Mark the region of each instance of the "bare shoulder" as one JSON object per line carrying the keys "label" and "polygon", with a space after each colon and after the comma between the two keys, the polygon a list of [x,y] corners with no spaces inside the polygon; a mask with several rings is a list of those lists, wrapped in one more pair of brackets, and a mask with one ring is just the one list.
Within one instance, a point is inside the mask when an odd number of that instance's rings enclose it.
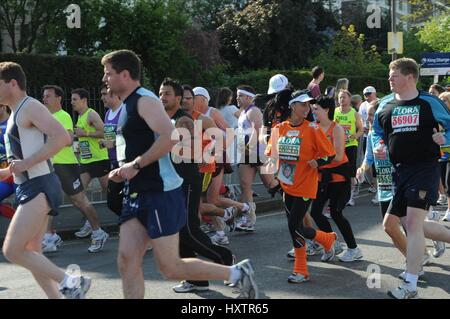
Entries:
{"label": "bare shoulder", "polygon": [[33,122],[43,119],[53,118],[48,110],[42,103],[35,99],[30,99],[26,107],[23,107],[18,115],[17,120],[19,124],[24,127],[29,127],[33,126]]}

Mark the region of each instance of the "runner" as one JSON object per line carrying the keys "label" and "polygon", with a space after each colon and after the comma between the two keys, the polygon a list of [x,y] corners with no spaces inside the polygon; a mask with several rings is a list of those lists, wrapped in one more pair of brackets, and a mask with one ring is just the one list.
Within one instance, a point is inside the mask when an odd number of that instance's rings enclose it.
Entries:
{"label": "runner", "polygon": [[9,168],[0,169],[0,179],[8,178],[12,174],[17,185],[16,196],[19,206],[8,228],[3,247],[3,254],[8,260],[29,270],[48,298],[54,299],[67,298],[83,298],[90,287],[91,280],[87,277],[81,276],[74,277],[65,273],[42,254],[41,245],[48,222],[48,215],[55,216],[62,201],[62,194],[61,185],[53,170],[50,159],[56,153],[71,142],[69,134],[51,115],[44,105],[26,94],[26,76],[21,66],[12,62],[1,62],[0,67],[0,103],[10,107],[12,114],[8,122],[5,138],[8,160],[10,164]]}
{"label": "runner", "polygon": [[[79,164],[73,150],[71,142],[52,158],[53,166],[62,186],[63,191],[69,198],[72,203],[86,218],[92,226],[91,245],[88,249],[89,252],[96,253],[102,249],[109,235],[101,229],[99,219],[95,209],[88,200],[81,181]],[[47,85],[43,87],[43,104],[47,107],[54,117],[68,132],[70,136],[73,136],[73,123],[69,114],[62,109],[61,103],[64,96],[64,91],[59,86],[51,85]],[[43,243],[43,252],[47,253],[57,251],[62,242],[62,238],[53,231],[52,224],[53,218],[49,217],[49,222]]]}
{"label": "runner", "polygon": [[[172,160],[176,159],[174,166],[177,172],[183,179],[183,183],[182,187],[186,199],[187,221],[186,225],[180,230],[180,258],[194,258],[198,254],[211,260],[218,264],[230,266],[233,264],[233,254],[229,249],[213,244],[210,238],[200,229],[199,208],[201,197],[202,181],[198,166],[193,160],[195,155],[190,154],[186,157],[177,157],[172,151]],[[181,101],[183,97],[183,89],[179,83],[168,78],[162,82],[159,92],[160,99],[167,113],[176,127],[186,129],[190,133],[189,140],[184,136],[182,142],[187,148],[192,150],[196,139],[194,129],[194,123],[190,115],[181,109]],[[184,293],[198,291],[205,291],[209,289],[209,285],[208,281],[182,281],[180,285],[173,287],[173,290],[178,293]]]}
{"label": "runner", "polygon": [[[89,93],[84,89],[74,89],[72,93],[71,103],[74,111],[78,113],[78,120],[74,132],[78,139],[80,155],[80,166],[82,185],[87,190],[92,179],[97,178],[103,191],[107,192],[108,180],[108,173],[110,169],[107,149],[101,148],[100,141],[104,136],[104,124],[97,112],[88,107],[88,101]],[[79,238],[84,238],[92,234],[92,226],[87,220],[80,230],[74,234]],[[100,244],[108,239],[105,232],[102,237],[95,238]]]}
{"label": "runner", "polygon": [[143,298],[145,294],[144,278],[142,271],[143,257],[147,249],[148,243],[152,242],[154,257],[161,272],[170,280],[227,280],[240,286],[242,298],[258,298],[257,287],[253,277],[254,272],[250,260],[245,260],[234,266],[223,266],[191,258],[181,259],[179,255],[179,232],[186,223],[185,199],[181,186],[183,181],[176,173],[168,154],[175,143],[171,139],[174,128],[159,99],[151,92],[141,87],[140,83],[141,73],[141,61],[133,51],[121,50],[106,54],[102,59],[104,70],[103,82],[107,83],[108,89],[119,96],[124,102],[127,113],[126,121],[121,124],[123,134],[117,136],[117,155],[121,167],[110,172],[110,178],[116,182],[126,182],[124,203],[120,221],[120,236],[118,260],[119,270],[122,278],[124,298]]}
{"label": "runner", "polygon": [[[347,245],[347,249],[343,255],[338,258],[343,262],[351,262],[361,260],[363,256],[361,250],[357,245],[353,231],[349,222],[343,215],[343,211],[350,197],[351,192],[350,169],[345,151],[345,133],[342,127],[332,120],[334,117],[334,103],[333,99],[327,98],[320,98],[312,108],[319,126],[325,133],[328,139],[333,143],[336,156],[330,164],[322,166],[319,170],[319,184],[317,196],[312,205],[311,214],[319,229],[327,233],[332,233],[332,228],[330,222],[322,213],[326,203],[329,199],[330,215],[338,227]],[[323,261],[330,261],[334,257],[332,253],[324,253],[321,259]]]}
{"label": "runner", "polygon": [[[416,86],[419,76],[419,67],[413,59],[403,58],[393,61],[390,65],[390,73],[389,80],[391,89],[394,93],[382,101],[375,117],[374,124],[374,137],[383,139],[386,143],[390,158],[394,166],[393,183],[395,191],[392,203],[392,212],[402,218],[407,231],[407,269],[404,283],[394,290],[389,291],[390,296],[397,299],[407,299],[417,297],[417,282],[425,247],[424,221],[431,205],[435,205],[438,198],[438,188],[440,176],[440,167],[438,161],[440,154],[439,145],[450,144],[450,112],[440,100],[427,93],[417,90]],[[386,159],[386,149],[380,147],[375,150],[376,157],[380,160]],[[446,129],[446,136],[438,132],[439,124]],[[446,238],[436,238],[444,234],[441,233],[432,240],[446,241]],[[436,224],[434,228],[425,232],[439,230],[441,225]]]}
{"label": "runner", "polygon": [[[14,181],[12,176],[7,179],[0,181],[0,214],[6,218],[11,219],[15,213],[15,209],[8,203],[4,203],[3,201],[12,195],[15,191],[15,187]],[[4,138],[5,132],[6,134],[7,123],[10,116],[10,108],[6,105],[0,104],[0,169],[7,168],[9,164],[8,164],[5,146]]]}
{"label": "runner", "polygon": [[352,184],[352,190],[350,199],[347,204],[351,207],[355,205],[354,197],[356,194],[355,186],[357,181],[355,180],[357,165],[358,141],[364,132],[363,125],[360,114],[356,110],[351,107],[351,93],[346,90],[341,90],[338,95],[339,99],[339,107],[335,109],[334,121],[344,128],[346,139],[345,152],[350,164],[351,169],[350,173]]}
{"label": "runner", "polygon": [[275,126],[266,150],[267,155],[278,161],[278,177],[284,192],[284,200],[289,229],[295,250],[295,258],[293,274],[287,280],[291,283],[300,283],[310,280],[306,262],[306,244],[305,239],[315,240],[322,245],[327,253],[334,255],[334,243],[337,237],[335,233],[326,233],[303,225],[303,219],[313,199],[316,197],[318,181],[318,168],[330,163],[335,155],[333,147],[322,130],[314,123],[305,120],[310,108],[310,102],[314,104],[314,99],[305,90],[295,92],[289,104],[292,111],[290,119]]}

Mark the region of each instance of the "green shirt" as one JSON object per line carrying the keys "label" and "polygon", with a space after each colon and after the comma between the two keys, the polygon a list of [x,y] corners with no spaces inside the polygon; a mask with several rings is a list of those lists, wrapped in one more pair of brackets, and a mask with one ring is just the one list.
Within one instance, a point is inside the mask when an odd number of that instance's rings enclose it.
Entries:
{"label": "green shirt", "polygon": [[[71,146],[66,146],[59,152],[53,157],[53,164],[78,164],[78,161]],[[53,114],[56,120],[67,130],[73,132],[73,123],[71,118],[68,113],[61,109],[61,110]]]}
{"label": "green shirt", "polygon": [[[106,160],[108,160],[108,153],[106,148],[100,148],[99,142],[101,138],[85,137],[79,137],[80,161],[81,164],[86,164]],[[89,114],[94,110],[89,108],[83,115],[79,116],[77,123],[77,127],[83,129],[87,133],[92,133],[96,132],[96,128],[88,124],[88,118]]]}
{"label": "green shirt", "polygon": [[356,111],[353,107],[348,113],[342,113],[342,111],[341,107],[337,107],[335,111],[334,117],[334,121],[338,123],[341,127],[342,126],[345,132],[346,141],[345,147],[354,146],[358,146],[358,140],[350,138],[350,135],[354,135],[355,134],[357,130],[356,123]]}

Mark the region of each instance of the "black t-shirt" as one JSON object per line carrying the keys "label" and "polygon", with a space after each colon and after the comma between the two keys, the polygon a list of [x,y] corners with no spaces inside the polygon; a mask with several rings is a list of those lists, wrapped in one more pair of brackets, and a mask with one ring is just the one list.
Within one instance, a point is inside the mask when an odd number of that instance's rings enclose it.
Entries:
{"label": "black t-shirt", "polygon": [[416,98],[408,101],[402,101],[396,100],[394,93],[381,101],[380,106],[376,114],[374,126],[375,133],[383,136],[388,147],[390,158],[393,164],[403,163],[408,164],[437,161],[440,156],[440,147],[432,140],[433,129],[439,130],[439,123],[445,128],[449,127],[450,119],[450,113],[446,106],[437,98],[425,92],[421,91]]}
{"label": "black t-shirt", "polygon": [[[201,176],[199,170],[198,164],[194,163],[188,163],[183,161],[177,165],[174,161],[173,164],[177,172],[184,180],[184,184],[192,184],[201,183]],[[177,121],[181,118],[185,116],[192,119],[192,118],[188,113],[181,109],[179,109],[171,118],[175,126]]]}

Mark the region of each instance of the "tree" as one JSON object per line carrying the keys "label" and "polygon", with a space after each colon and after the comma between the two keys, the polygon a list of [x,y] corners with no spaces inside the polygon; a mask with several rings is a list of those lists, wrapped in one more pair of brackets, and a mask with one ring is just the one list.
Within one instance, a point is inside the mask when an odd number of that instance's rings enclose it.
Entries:
{"label": "tree", "polygon": [[0,30],[4,28],[11,40],[11,49],[15,52],[32,52],[36,42],[46,28],[50,26],[62,17],[65,17],[65,10],[70,2],[67,0],[48,0],[44,1],[32,0],[2,0],[0,3]]}
{"label": "tree", "polygon": [[222,44],[221,55],[236,68],[289,68],[308,65],[310,59],[319,47],[325,46],[330,29],[336,25],[332,16],[327,13],[321,4],[310,1],[288,0],[271,1],[267,0],[255,0],[240,11],[229,8],[222,13],[222,23],[218,29]]}
{"label": "tree", "polygon": [[194,24],[198,25],[204,30],[212,31],[216,29],[220,24],[219,16],[221,12],[227,8],[230,8],[238,10],[242,10],[246,6],[249,1],[247,0],[192,0],[188,2],[188,7],[190,8],[191,14]]}
{"label": "tree", "polygon": [[386,66],[381,63],[381,57],[374,45],[367,52],[364,48],[365,35],[361,33],[358,33],[352,24],[348,27],[343,26],[333,39],[332,43],[328,49],[321,51],[318,57],[313,60],[314,64],[323,66],[327,73],[338,75],[358,75],[385,76],[387,72]]}
{"label": "tree", "polygon": [[450,14],[444,14],[437,18],[433,18],[425,23],[423,27],[417,34],[420,42],[429,46],[435,51],[450,52]]}

